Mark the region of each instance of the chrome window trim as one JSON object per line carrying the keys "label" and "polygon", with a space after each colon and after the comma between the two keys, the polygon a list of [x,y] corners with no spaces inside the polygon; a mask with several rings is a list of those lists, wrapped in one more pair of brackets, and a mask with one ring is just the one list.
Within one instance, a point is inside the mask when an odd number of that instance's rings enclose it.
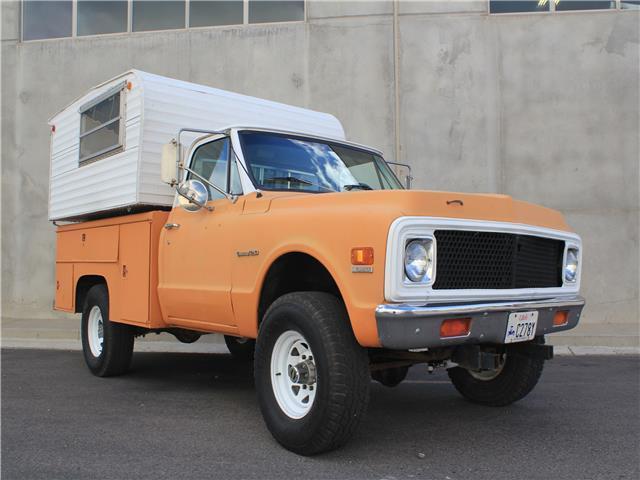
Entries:
{"label": "chrome window trim", "polygon": [[125,88],[127,82],[123,81],[112,87],[104,92],[98,96],[87,102],[79,107],[79,113],[81,114],[103,101],[112,96],[116,94]]}
{"label": "chrome window trim", "polygon": [[[546,298],[574,294],[578,294],[580,287],[580,279],[582,268],[582,242],[580,236],[574,233],[547,228],[508,222],[484,221],[434,217],[414,217],[399,217],[390,225],[386,249],[384,291],[385,300],[389,302],[419,302],[440,303],[456,301],[461,302],[494,299],[509,300]],[[565,242],[565,248],[563,256],[563,266],[566,258],[568,248],[578,248],[579,262],[575,283],[563,282],[563,287],[514,289],[477,289],[455,290],[433,290],[432,286],[417,284],[408,286],[404,281],[404,249],[405,239],[409,236],[433,236],[438,229],[496,232],[531,235],[561,240]],[[437,276],[437,253],[434,280]]]}
{"label": "chrome window trim", "polygon": [[342,144],[366,151],[384,157],[383,152],[372,147],[343,139],[332,137],[327,137],[311,133],[306,133],[303,131],[287,130],[268,128],[257,126],[254,127],[250,125],[234,125],[227,127],[239,132],[247,130],[288,135],[299,136],[318,140],[322,141]]}

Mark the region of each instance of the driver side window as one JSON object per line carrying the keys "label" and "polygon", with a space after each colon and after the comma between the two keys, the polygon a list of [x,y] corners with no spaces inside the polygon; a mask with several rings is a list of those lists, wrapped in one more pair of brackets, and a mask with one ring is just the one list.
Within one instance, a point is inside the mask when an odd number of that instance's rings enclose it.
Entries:
{"label": "driver side window", "polygon": [[[228,136],[199,146],[195,151],[191,162],[191,169],[199,175],[226,192],[230,192],[229,183],[230,178],[229,165],[230,150]],[[238,190],[239,179],[237,173],[237,167],[234,160],[231,175],[233,182],[233,191],[231,193],[237,194],[242,192]],[[211,187],[206,185],[209,191],[209,200],[224,198],[221,194]],[[190,173],[187,178],[198,179]]]}

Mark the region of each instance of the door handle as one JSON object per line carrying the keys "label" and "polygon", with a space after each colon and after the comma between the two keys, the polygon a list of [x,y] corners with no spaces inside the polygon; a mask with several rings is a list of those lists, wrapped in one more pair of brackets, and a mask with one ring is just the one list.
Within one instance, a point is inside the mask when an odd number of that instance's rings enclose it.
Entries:
{"label": "door handle", "polygon": [[168,223],[166,224],[165,224],[164,228],[168,230],[174,229],[178,229],[180,226],[180,224],[172,223]]}

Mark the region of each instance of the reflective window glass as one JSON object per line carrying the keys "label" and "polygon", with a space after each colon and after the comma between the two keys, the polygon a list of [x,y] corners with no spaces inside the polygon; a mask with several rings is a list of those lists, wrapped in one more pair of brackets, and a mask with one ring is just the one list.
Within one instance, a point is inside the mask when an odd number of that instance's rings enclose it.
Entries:
{"label": "reflective window glass", "polygon": [[296,190],[314,192],[333,192],[340,191],[402,188],[382,158],[371,152],[344,145],[282,134],[263,132],[242,131],[239,135],[245,160],[254,180],[262,190]]}
{"label": "reflective window glass", "polygon": [[490,0],[490,13],[508,13],[531,12],[542,12],[550,10],[550,0],[545,0],[541,1],[537,0]]}
{"label": "reflective window glass", "polygon": [[[194,152],[191,164],[191,169],[196,173],[221,189],[227,192],[227,170],[229,155],[229,139],[227,137],[202,145]],[[209,191],[209,199],[224,198],[218,191],[206,184]],[[198,178],[189,174],[188,178]]]}
{"label": "reflective window glass", "polygon": [[640,9],[640,0],[622,0],[621,3],[621,8],[624,9]]}
{"label": "reflective window glass", "polygon": [[262,23],[273,22],[296,21],[300,21],[304,19],[304,1],[283,1],[261,0],[249,0],[249,23]]}
{"label": "reflective window glass", "polygon": [[87,35],[102,34],[123,32],[127,32],[127,14],[128,4],[127,0],[113,0],[105,1],[83,0],[78,0],[77,9],[77,32],[78,36]]}
{"label": "reflective window glass", "polygon": [[88,107],[80,112],[80,165],[103,157],[107,154],[122,147],[122,143],[120,135],[120,101],[121,90],[96,104]]}
{"label": "reflective window glass", "polygon": [[191,27],[215,26],[224,25],[243,24],[243,0],[222,1],[210,0],[191,0],[190,5],[189,23]]}
{"label": "reflective window glass", "polygon": [[32,40],[53,38],[68,37],[72,34],[72,0],[53,1],[31,0],[24,0],[23,7],[23,40]]}
{"label": "reflective window glass", "polygon": [[133,27],[133,31],[146,31],[185,28],[185,1],[164,0],[133,0],[133,10],[132,15]]}
{"label": "reflective window glass", "polygon": [[608,9],[615,8],[615,1],[582,0],[558,0],[556,3],[556,11],[585,10],[604,9]]}

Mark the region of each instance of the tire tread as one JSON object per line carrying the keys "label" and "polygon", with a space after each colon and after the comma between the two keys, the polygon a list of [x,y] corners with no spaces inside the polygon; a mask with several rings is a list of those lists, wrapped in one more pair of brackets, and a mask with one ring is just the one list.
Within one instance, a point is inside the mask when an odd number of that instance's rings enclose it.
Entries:
{"label": "tire tread", "polygon": [[[309,442],[303,445],[285,444],[281,438],[276,437],[285,447],[300,454],[311,455],[336,449],[346,443],[355,432],[366,412],[369,398],[370,376],[366,351],[358,345],[351,329],[346,311],[341,301],[334,296],[323,292],[297,292],[284,295],[275,301],[269,308],[260,329],[261,334],[268,325],[269,314],[285,304],[292,304],[310,314],[310,320],[318,329],[328,356],[328,367],[332,373],[331,383],[332,387],[325,409],[325,417]],[[256,376],[259,371],[259,362],[265,362],[268,354],[258,341],[256,351]]]}
{"label": "tire tread", "polygon": [[531,392],[538,382],[543,370],[544,360],[515,354],[517,355],[508,355],[503,371],[494,379],[486,381],[475,379],[465,368],[457,367],[448,370],[448,374],[454,386],[461,395],[471,402],[489,406],[501,407],[509,405],[523,398]]}
{"label": "tire tread", "polygon": [[[82,315],[82,329],[83,349],[86,362],[89,368],[96,376],[103,377],[122,375],[128,371],[131,363],[135,336],[133,328],[129,325],[113,322],[108,319],[109,313],[109,297],[106,285],[102,284],[91,287],[87,294]],[[103,356],[96,361],[90,352],[86,338],[86,322],[90,309],[96,305],[100,307],[103,315]]]}

